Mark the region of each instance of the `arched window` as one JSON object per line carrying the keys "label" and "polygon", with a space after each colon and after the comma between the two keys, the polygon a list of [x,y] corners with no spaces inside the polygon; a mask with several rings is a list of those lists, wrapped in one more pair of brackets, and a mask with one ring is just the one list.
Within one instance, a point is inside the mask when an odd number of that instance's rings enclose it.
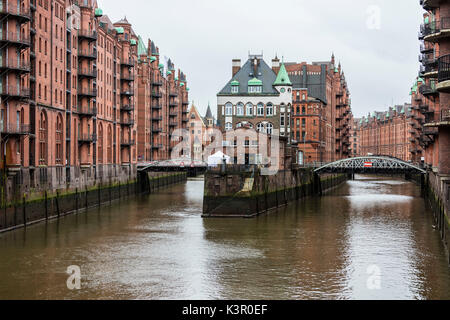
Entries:
{"label": "arched window", "polygon": [[228,116],[232,116],[232,107],[233,107],[231,103],[227,103],[225,106],[225,115]]}
{"label": "arched window", "polygon": [[233,128],[232,123],[226,123],[225,126],[225,130],[228,131],[232,130]]}
{"label": "arched window", "polygon": [[98,133],[98,162],[99,164],[103,164],[103,127],[102,123],[99,124]]}
{"label": "arched window", "polygon": [[258,123],[257,126],[257,131],[263,133],[265,133],[265,128],[263,123]]}
{"label": "arched window", "polygon": [[47,116],[45,112],[46,111],[42,111],[40,115],[39,122],[39,164],[42,165],[47,165],[48,155],[47,149],[48,135],[48,125]]}
{"label": "arched window", "polygon": [[272,103],[268,103],[266,109],[266,116],[273,116],[274,112],[274,108]]}
{"label": "arched window", "polygon": [[113,159],[112,150],[112,129],[110,124],[108,127],[108,135],[107,139],[108,139],[107,147],[107,151],[108,163],[112,163],[112,157]]}
{"label": "arched window", "polygon": [[61,114],[58,114],[57,118],[56,127],[56,135],[55,139],[56,149],[56,159],[55,157],[56,164],[60,164],[59,165],[63,164],[63,149],[62,151],[63,145],[62,146],[63,138],[63,120]]}
{"label": "arched window", "polygon": [[272,133],[273,135],[273,124],[269,123],[266,125],[266,133],[271,135]]}
{"label": "arched window", "polygon": [[242,103],[238,103],[237,106],[237,116],[244,116],[244,104]]}
{"label": "arched window", "polygon": [[263,103],[259,103],[257,106],[257,116],[264,116],[264,105]]}
{"label": "arched window", "polygon": [[253,114],[253,104],[251,103],[247,103],[246,108],[246,116],[252,116]]}

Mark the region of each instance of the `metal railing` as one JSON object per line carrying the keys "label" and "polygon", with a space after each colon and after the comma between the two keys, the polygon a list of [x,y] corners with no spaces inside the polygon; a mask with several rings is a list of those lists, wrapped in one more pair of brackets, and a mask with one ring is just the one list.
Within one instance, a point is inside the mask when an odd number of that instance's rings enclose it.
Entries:
{"label": "metal railing", "polygon": [[31,19],[31,13],[30,9],[21,7],[16,5],[8,5],[8,2],[5,2],[7,3],[0,8],[0,13],[4,14],[8,14],[23,17],[29,19]]}
{"label": "metal railing", "polygon": [[10,59],[8,60],[2,60],[0,63],[0,68],[13,69],[15,69],[25,71],[30,71],[30,63],[25,62],[23,61],[19,61],[16,59]]}
{"label": "metal railing", "polygon": [[92,30],[79,30],[78,33],[78,37],[80,38],[84,38],[97,39],[98,35],[96,31]]}
{"label": "metal railing", "polygon": [[22,88],[15,86],[11,85],[11,86],[2,87],[0,90],[0,94],[10,96],[20,97],[29,98],[30,96],[30,89],[28,88]]}
{"label": "metal railing", "polygon": [[450,55],[443,55],[445,56],[441,56],[438,60],[438,81],[440,82],[450,80]]}
{"label": "metal railing", "polygon": [[95,134],[91,134],[79,133],[78,136],[78,141],[81,142],[92,142],[96,141],[96,136]]}
{"label": "metal railing", "polygon": [[430,35],[439,33],[443,30],[450,30],[450,17],[441,17],[439,21],[432,21],[421,26],[421,34],[425,37],[429,36]]}
{"label": "metal railing", "polygon": [[79,49],[78,52],[78,56],[82,57],[97,58],[97,52],[95,50]]}
{"label": "metal railing", "polygon": [[31,133],[31,126],[26,124],[19,124],[9,123],[5,124],[1,122],[0,123],[0,132],[3,134],[27,134]]}
{"label": "metal railing", "polygon": [[29,37],[25,35],[21,35],[20,33],[14,32],[2,32],[0,35],[0,41],[6,41],[24,44],[29,46],[31,43],[31,41]]}
{"label": "metal railing", "polygon": [[86,115],[90,115],[92,116],[97,114],[97,110],[96,107],[86,106],[78,106],[77,109],[77,113],[80,114]]}

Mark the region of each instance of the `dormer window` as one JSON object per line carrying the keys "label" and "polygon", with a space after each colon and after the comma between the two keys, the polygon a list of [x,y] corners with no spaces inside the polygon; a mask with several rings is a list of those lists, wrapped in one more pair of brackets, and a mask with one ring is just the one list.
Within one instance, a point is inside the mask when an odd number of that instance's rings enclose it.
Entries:
{"label": "dormer window", "polygon": [[239,93],[239,87],[240,83],[237,81],[235,80],[231,82],[231,92],[232,94],[236,94]]}
{"label": "dormer window", "polygon": [[256,78],[254,78],[248,81],[248,93],[262,93],[262,85],[263,85],[262,81]]}

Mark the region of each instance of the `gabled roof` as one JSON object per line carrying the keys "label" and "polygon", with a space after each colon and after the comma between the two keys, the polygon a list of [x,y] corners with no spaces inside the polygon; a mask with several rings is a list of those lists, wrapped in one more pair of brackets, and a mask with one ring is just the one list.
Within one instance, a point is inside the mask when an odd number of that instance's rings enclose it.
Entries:
{"label": "gabled roof", "polygon": [[115,23],[116,24],[126,24],[130,25],[130,24],[127,19],[126,16],[124,18]]}
{"label": "gabled roof", "polygon": [[236,74],[225,86],[217,95],[232,95],[231,90],[231,83],[235,81],[239,82],[239,94],[248,94],[248,82],[254,78],[258,80],[262,81],[262,92],[257,94],[270,94],[277,95],[280,93],[272,86],[276,79],[276,75],[274,71],[269,67],[262,58],[257,68],[257,72],[255,75],[253,70],[252,60],[249,59],[241,68]]}
{"label": "gabled roof", "polygon": [[285,67],[284,63],[282,63],[276,79],[274,83],[274,85],[292,85],[292,84],[289,77]]}

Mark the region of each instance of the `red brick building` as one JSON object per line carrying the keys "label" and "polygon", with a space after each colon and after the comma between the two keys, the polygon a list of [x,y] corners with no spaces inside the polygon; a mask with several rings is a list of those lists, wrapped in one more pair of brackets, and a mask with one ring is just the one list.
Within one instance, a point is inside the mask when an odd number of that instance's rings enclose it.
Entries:
{"label": "red brick building", "polygon": [[[140,40],[126,19],[113,23],[98,6],[96,0],[18,0],[0,1],[0,16],[2,20],[0,42],[3,49],[0,53],[0,125],[1,143],[0,164],[2,183],[10,195],[12,189],[21,192],[89,187],[105,181],[112,182],[135,180],[138,157],[138,145],[141,158],[167,158],[170,151],[171,132],[187,123],[187,90],[184,73],[175,74],[173,64],[169,61],[166,66],[160,67],[158,51],[151,42],[147,55],[137,48]],[[142,125],[143,131],[138,133],[138,122],[147,117],[147,121]],[[142,87],[142,95],[137,94]],[[139,109],[142,104],[147,107]]]}
{"label": "red brick building", "polygon": [[148,47],[146,47],[142,39],[139,36],[138,45],[139,64],[138,95],[138,138],[137,142],[138,148],[138,161],[144,161],[165,160],[170,158],[172,149],[179,141],[174,136],[174,131],[179,128],[186,128],[188,121],[188,109],[189,101],[188,96],[189,88],[188,88],[185,74],[179,70],[175,70],[175,67],[170,58],[165,65],[161,60],[159,49],[153,41],[148,40]]}
{"label": "red brick building", "polygon": [[419,93],[417,97],[422,102],[419,107],[419,111],[424,117],[423,131],[420,142],[424,150],[425,163],[437,173],[444,177],[450,175],[450,58],[450,3],[446,1],[421,1],[421,4],[426,11],[424,15],[424,22],[420,29],[419,38],[421,42],[419,59],[422,64],[420,70],[421,75],[424,81],[419,87]]}
{"label": "red brick building", "polygon": [[358,150],[357,155],[363,156],[372,155],[381,155],[395,157],[405,161],[418,162],[415,156],[417,154],[411,141],[415,140],[415,136],[417,136],[417,132],[411,129],[411,123],[414,119],[411,105],[405,104],[406,105],[393,107],[385,112],[372,112],[369,116],[361,118],[355,127],[356,136],[352,139],[357,139],[356,143]]}
{"label": "red brick building", "polygon": [[307,63],[285,63],[290,78],[293,83],[293,96],[292,131],[293,137],[298,143],[298,148],[305,153],[305,163],[318,162],[330,162],[351,156],[350,147],[350,125],[352,117],[350,95],[341,65],[336,66],[334,54],[331,61]]}

